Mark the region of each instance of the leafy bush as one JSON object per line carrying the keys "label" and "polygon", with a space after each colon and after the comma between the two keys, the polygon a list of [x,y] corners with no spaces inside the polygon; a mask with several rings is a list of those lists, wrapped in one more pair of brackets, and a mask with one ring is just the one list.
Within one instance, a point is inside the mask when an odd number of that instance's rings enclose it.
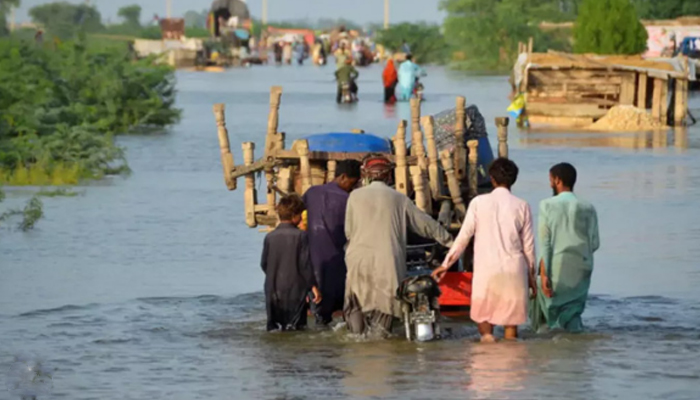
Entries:
{"label": "leafy bush", "polygon": [[409,45],[415,60],[422,63],[442,63],[447,59],[448,51],[447,45],[438,25],[422,23],[403,23],[394,25],[388,29],[379,31],[377,34],[376,42],[384,46],[391,51],[400,51],[404,40]]}
{"label": "leafy bush", "polygon": [[55,2],[36,6],[30,9],[29,13],[33,21],[41,25],[52,35],[61,39],[67,39],[71,38],[80,31],[87,32],[97,32],[104,29],[101,20],[101,15],[94,6],[87,4],[73,4],[66,2]]}
{"label": "leafy bush", "polygon": [[580,53],[615,54],[639,54],[646,50],[648,35],[646,30],[639,20],[636,10],[629,0],[585,0],[580,7],[574,30],[575,52]]}
{"label": "leafy bush", "polygon": [[0,180],[13,184],[58,184],[75,183],[78,179],[96,177],[124,169],[123,151],[113,144],[112,135],[132,132],[135,128],[167,126],[179,119],[179,110],[174,108],[175,95],[173,70],[169,67],[154,64],[153,60],[132,61],[128,56],[127,46],[101,49],[87,49],[83,41],[67,42],[55,48],[42,47],[30,42],[7,39],[0,41],[0,98]]}
{"label": "leafy bush", "polygon": [[538,24],[543,21],[558,21],[564,19],[567,15],[560,6],[566,4],[548,0],[501,0],[497,2],[490,0],[442,0],[441,8],[448,13],[444,23],[444,33],[448,43],[454,51],[452,60],[457,68],[462,69],[486,71],[509,70],[517,56],[517,45],[520,41],[524,42],[533,36],[536,50],[542,50],[548,47],[553,49],[564,50],[567,45],[565,41],[539,29]]}

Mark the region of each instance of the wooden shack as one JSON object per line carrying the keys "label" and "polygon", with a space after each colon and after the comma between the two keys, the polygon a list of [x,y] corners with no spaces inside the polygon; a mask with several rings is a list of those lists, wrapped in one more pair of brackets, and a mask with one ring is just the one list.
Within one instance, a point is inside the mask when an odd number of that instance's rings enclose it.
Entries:
{"label": "wooden shack", "polygon": [[586,127],[602,117],[615,105],[628,105],[649,110],[654,118],[665,125],[684,125],[687,116],[689,74],[688,59],[684,57],[665,60],[648,60],[638,56],[616,56],[576,55],[550,51],[546,53],[532,53],[529,47],[522,44],[520,56],[513,73],[513,96],[520,93],[525,95],[525,112],[531,125],[549,125]]}

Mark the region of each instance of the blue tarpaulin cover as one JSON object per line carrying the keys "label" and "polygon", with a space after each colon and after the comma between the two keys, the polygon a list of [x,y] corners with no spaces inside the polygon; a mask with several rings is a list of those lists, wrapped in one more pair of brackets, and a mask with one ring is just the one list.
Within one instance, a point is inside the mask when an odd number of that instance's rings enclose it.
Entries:
{"label": "blue tarpaulin cover", "polygon": [[304,138],[308,141],[310,151],[343,152],[368,152],[391,153],[391,145],[388,139],[369,134],[347,133],[334,132],[328,133],[311,135]]}

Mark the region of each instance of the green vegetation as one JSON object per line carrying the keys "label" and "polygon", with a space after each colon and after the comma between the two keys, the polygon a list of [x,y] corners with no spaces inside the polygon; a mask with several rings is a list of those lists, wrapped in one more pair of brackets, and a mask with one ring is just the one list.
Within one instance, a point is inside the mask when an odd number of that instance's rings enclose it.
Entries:
{"label": "green vegetation", "polygon": [[534,38],[535,50],[555,49],[565,50],[568,45],[567,41],[540,30],[538,26],[541,21],[560,21],[569,18],[570,14],[566,11],[570,1],[536,0],[503,0],[496,2],[489,0],[443,0],[440,7],[448,13],[444,23],[444,34],[449,45],[454,50],[453,63],[456,68],[461,69],[487,71],[502,71],[511,68],[517,54],[517,45],[519,41],[525,41],[530,37]]}
{"label": "green vegetation", "polygon": [[74,4],[66,2],[56,2],[39,5],[30,9],[29,13],[33,21],[44,27],[52,36],[57,37],[63,40],[74,37],[79,32],[85,32],[90,33],[104,30],[101,20],[101,16],[95,7],[85,4]]}
{"label": "green vegetation", "polygon": [[400,51],[404,40],[410,47],[416,61],[422,63],[444,63],[449,57],[447,44],[444,37],[441,33],[438,25],[423,23],[403,23],[394,25],[388,29],[379,31],[376,38],[376,42],[383,45],[389,50],[393,52]]}
{"label": "green vegetation", "polygon": [[575,50],[578,53],[615,54],[638,54],[646,51],[648,35],[646,30],[639,20],[636,10],[629,0],[585,0],[580,7],[574,30]]}
{"label": "green vegetation", "polygon": [[54,46],[40,46],[24,41],[7,39],[0,41],[0,74],[5,78],[0,81],[0,181],[12,185],[55,185],[74,184],[84,178],[98,178],[104,175],[121,172],[126,169],[122,150],[113,144],[113,135],[132,132],[136,129],[170,125],[178,119],[179,111],[174,108],[174,86],[173,71],[169,67],[154,65],[152,60],[131,61],[125,44],[121,49],[113,47],[102,50],[87,49],[83,39]]}
{"label": "green vegetation", "polygon": [[0,37],[5,36],[9,34],[9,30],[6,24],[6,18],[11,8],[11,7],[15,7],[19,5],[19,0],[0,0]]}
{"label": "green vegetation", "polygon": [[[23,231],[31,230],[39,219],[43,216],[43,205],[41,201],[37,196],[33,196],[26,204],[23,209],[11,209],[0,214],[0,225],[10,219],[17,216],[21,216],[21,219],[17,227]],[[0,202],[4,201],[5,194],[0,188]]]}
{"label": "green vegetation", "polygon": [[141,24],[140,20],[142,9],[140,5],[135,4],[120,8],[118,11],[118,16],[124,20],[124,25],[133,29],[141,29]]}
{"label": "green vegetation", "polygon": [[674,19],[683,16],[700,16],[700,1],[696,0],[632,0],[638,11],[640,17],[644,19]]}

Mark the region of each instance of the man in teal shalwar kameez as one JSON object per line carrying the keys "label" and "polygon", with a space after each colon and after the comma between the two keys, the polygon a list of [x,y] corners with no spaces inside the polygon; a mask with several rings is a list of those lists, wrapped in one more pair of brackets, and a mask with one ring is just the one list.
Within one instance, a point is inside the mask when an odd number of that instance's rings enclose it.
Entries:
{"label": "man in teal shalwar kameez", "polygon": [[579,332],[583,330],[581,315],[585,308],[593,267],[593,254],[599,247],[598,224],[596,210],[591,204],[576,197],[572,191],[576,180],[576,170],[570,163],[560,163],[550,169],[550,180],[555,196],[540,202],[538,231],[540,244],[540,289],[536,298],[530,308],[530,319],[536,332],[546,324],[551,329],[563,329],[570,332]]}

